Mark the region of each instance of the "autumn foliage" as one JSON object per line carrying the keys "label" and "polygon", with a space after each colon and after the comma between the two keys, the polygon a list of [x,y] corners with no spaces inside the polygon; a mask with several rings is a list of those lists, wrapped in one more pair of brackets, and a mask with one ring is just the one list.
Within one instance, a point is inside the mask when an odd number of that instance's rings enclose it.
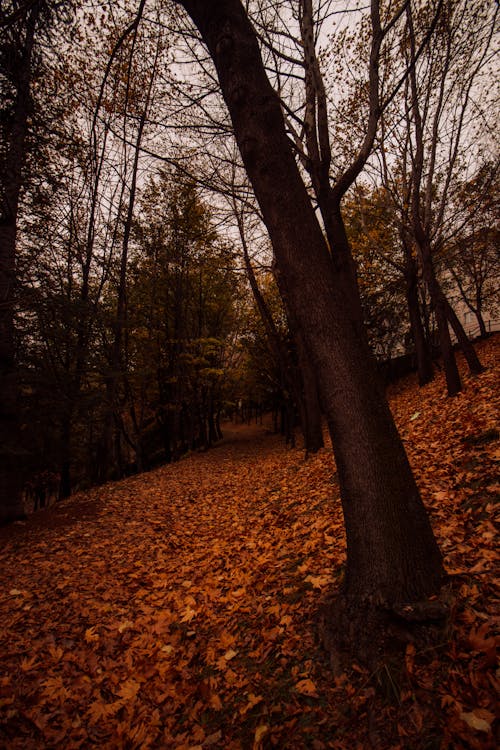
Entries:
{"label": "autumn foliage", "polygon": [[498,493],[498,390],[497,339],[482,345],[480,352],[488,371],[473,379],[463,372],[466,390],[453,399],[447,398],[443,376],[419,390],[413,375],[390,389],[391,404],[451,576],[447,595],[451,613],[437,640],[424,649],[406,624],[405,664],[390,658],[373,674],[354,663],[343,673],[333,671],[317,637],[318,612],[343,579],[344,535],[331,451],[325,449],[306,461],[302,449],[289,450],[262,425],[227,425],[225,442],[206,454],[190,455],[179,463],[81,494],[2,532],[0,614],[0,746],[7,748],[151,748],[237,750],[355,748],[494,748],[494,704],[498,683],[495,671],[495,497]]}

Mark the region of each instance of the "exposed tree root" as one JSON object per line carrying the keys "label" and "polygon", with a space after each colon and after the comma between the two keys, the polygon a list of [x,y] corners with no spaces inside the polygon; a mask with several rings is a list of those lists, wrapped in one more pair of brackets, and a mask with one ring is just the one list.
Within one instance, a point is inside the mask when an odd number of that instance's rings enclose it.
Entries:
{"label": "exposed tree root", "polygon": [[338,675],[351,665],[354,660],[374,674],[383,670],[388,662],[404,664],[405,655],[408,644],[413,644],[417,649],[430,647],[443,640],[448,626],[450,607],[450,591],[445,586],[439,597],[431,600],[387,606],[376,606],[370,601],[361,602],[342,594],[331,599],[324,605],[319,618],[319,637],[330,658],[330,663],[334,674]]}

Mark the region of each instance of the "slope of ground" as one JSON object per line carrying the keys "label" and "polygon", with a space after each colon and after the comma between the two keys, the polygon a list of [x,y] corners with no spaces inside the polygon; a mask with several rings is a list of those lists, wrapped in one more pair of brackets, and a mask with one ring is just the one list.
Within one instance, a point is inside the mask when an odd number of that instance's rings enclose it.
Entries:
{"label": "slope of ground", "polygon": [[332,456],[326,449],[307,461],[300,450],[288,450],[262,426],[228,426],[225,441],[207,454],[190,456],[177,464],[84,493],[2,532],[0,587],[0,746],[7,748],[151,748],[237,750],[355,748],[494,748],[494,710],[496,690],[494,618],[498,603],[495,576],[495,498],[498,494],[498,370],[493,339],[479,348],[488,370],[476,379],[465,376],[466,391],[454,399],[447,399],[442,377],[419,391],[412,376],[392,388],[389,397],[452,577],[453,609],[441,644],[422,651],[408,644],[404,670],[389,661],[374,675],[356,666],[335,677],[317,639],[317,619],[322,603],[343,577],[344,537]]}

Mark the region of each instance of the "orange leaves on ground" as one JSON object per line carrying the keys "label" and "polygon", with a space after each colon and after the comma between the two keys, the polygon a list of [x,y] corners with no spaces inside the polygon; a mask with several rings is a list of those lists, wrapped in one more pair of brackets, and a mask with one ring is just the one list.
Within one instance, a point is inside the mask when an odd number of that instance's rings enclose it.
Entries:
{"label": "orange leaves on ground", "polygon": [[455,586],[448,641],[439,649],[420,652],[411,641],[406,648],[404,674],[393,671],[389,660],[385,672],[374,677],[354,663],[348,673],[333,674],[316,637],[319,608],[342,579],[345,541],[333,459],[326,448],[306,461],[301,450],[285,449],[280,438],[266,434],[260,426],[227,426],[228,440],[211,452],[79,495],[11,530],[1,550],[0,623],[0,746],[36,750],[47,748],[147,748],[235,750],[343,750],[348,747],[406,748],[432,746],[493,750],[496,676],[495,585],[498,472],[498,368],[495,364],[495,339],[479,352],[489,369],[476,379],[465,376],[466,390],[455,399],[447,399],[442,377],[420,390],[412,376],[389,389],[390,401]]}

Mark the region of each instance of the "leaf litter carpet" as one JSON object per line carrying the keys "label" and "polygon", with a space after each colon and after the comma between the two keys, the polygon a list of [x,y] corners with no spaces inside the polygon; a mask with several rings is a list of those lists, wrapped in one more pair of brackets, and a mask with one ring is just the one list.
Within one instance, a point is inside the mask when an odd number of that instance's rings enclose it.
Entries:
{"label": "leaf litter carpet", "polygon": [[144,748],[237,750],[355,748],[494,748],[498,678],[495,655],[498,602],[495,512],[498,522],[498,382],[498,337],[480,346],[480,355],[489,370],[474,379],[464,373],[465,391],[454,399],[446,398],[442,373],[425,389],[417,389],[413,375],[389,389],[391,404],[451,575],[454,604],[440,644],[421,651],[408,642],[404,667],[387,662],[373,675],[354,662],[343,674],[334,675],[317,637],[317,615],[322,603],[341,584],[344,561],[344,535],[333,460],[328,449],[306,460],[301,449],[289,450],[262,425],[227,425],[225,440],[206,454],[191,455],[178,463],[82,493],[0,533],[0,746],[4,748]]}

